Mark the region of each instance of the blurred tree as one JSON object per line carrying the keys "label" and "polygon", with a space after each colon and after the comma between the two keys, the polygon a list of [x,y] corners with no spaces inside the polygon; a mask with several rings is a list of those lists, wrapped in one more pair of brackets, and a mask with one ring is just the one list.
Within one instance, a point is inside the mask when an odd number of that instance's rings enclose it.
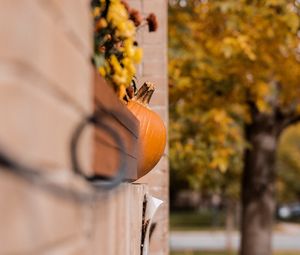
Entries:
{"label": "blurred tree", "polygon": [[271,255],[271,236],[272,222],[275,206],[274,192],[275,180],[275,165],[276,149],[281,132],[290,125],[300,121],[300,108],[299,17],[300,1],[290,0],[174,0],[170,2],[169,21],[169,48],[170,114],[171,123],[170,134],[170,147],[171,169],[195,186],[202,184],[207,177],[207,173],[215,169],[224,172],[237,171],[243,163],[243,174],[241,187],[242,195],[242,231],[241,255]]}
{"label": "blurred tree", "polygon": [[282,203],[289,202],[299,201],[300,197],[300,124],[294,125],[286,129],[280,138],[277,154],[277,162],[276,166],[277,170],[277,193],[278,201]]}

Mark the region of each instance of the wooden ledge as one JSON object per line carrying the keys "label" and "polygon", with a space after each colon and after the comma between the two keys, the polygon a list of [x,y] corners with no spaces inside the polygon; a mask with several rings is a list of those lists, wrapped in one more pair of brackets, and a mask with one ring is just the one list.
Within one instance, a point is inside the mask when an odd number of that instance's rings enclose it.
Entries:
{"label": "wooden ledge", "polygon": [[125,149],[121,150],[120,146],[103,130],[97,129],[94,134],[94,142],[93,164],[94,174],[109,178],[115,176],[119,165],[120,154],[126,157],[127,163],[126,180],[137,180],[137,163],[139,123],[135,117],[119,99],[114,91],[100,75],[95,70],[94,87],[94,96],[95,110],[100,108],[103,113],[103,119],[106,124],[119,134],[125,145]]}

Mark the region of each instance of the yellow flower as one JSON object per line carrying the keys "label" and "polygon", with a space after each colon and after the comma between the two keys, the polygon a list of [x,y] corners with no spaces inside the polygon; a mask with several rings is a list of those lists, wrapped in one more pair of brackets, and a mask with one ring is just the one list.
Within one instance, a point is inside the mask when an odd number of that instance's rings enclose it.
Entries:
{"label": "yellow flower", "polygon": [[115,83],[121,85],[119,86],[123,85],[125,86],[127,82],[127,70],[125,69],[123,69],[121,73],[117,74],[119,73],[115,73],[112,77],[112,78]]}
{"label": "yellow flower", "polygon": [[102,66],[98,68],[98,70],[101,76],[104,77],[105,77],[106,74],[105,67]]}
{"label": "yellow flower", "polygon": [[126,87],[123,85],[122,84],[119,88],[118,93],[118,97],[121,99],[123,99],[126,93]]}
{"label": "yellow flower", "polygon": [[[121,2],[121,0],[110,0],[110,6],[107,14],[105,18],[97,19],[101,14],[101,8],[97,7],[94,8],[93,13],[96,21],[95,26],[95,31],[98,32],[103,28],[110,28],[110,32],[105,30],[105,34],[102,39],[109,40],[113,39],[114,47],[121,57],[117,57],[117,55],[112,54],[106,55],[105,62],[98,70],[100,74],[110,80],[118,90],[120,94],[124,94],[125,88],[130,85],[132,79],[136,72],[135,64],[141,61],[142,55],[142,49],[138,48],[135,44],[136,27],[133,21],[129,19],[129,12]],[[105,4],[105,0],[100,0],[102,4]],[[109,34],[111,38],[107,38]],[[103,47],[104,53],[106,49]]]}
{"label": "yellow flower", "polygon": [[126,31],[124,32],[124,36],[127,37],[134,37],[135,35],[135,27],[134,23],[130,20],[129,19],[126,23]]}
{"label": "yellow flower", "polygon": [[123,4],[120,3],[120,1],[111,1],[109,9],[107,16],[108,21],[110,21],[115,25],[120,22],[128,20],[128,14]]}
{"label": "yellow flower", "polygon": [[96,17],[100,16],[101,11],[100,7],[95,7],[93,10],[93,16]]}
{"label": "yellow flower", "polygon": [[116,34],[117,32],[117,36],[125,37],[126,31],[127,28],[125,23],[121,20],[118,20],[115,25],[116,25],[117,29]]}
{"label": "yellow flower", "polygon": [[114,55],[113,54],[110,58],[110,63],[113,68],[114,72],[118,74],[121,74],[122,72],[122,68],[116,56]]}
{"label": "yellow flower", "polygon": [[133,76],[136,72],[136,69],[133,63],[131,61],[130,64],[127,65],[126,68],[127,69],[129,74]]}
{"label": "yellow flower", "polygon": [[135,67],[131,60],[132,59],[126,58],[125,57],[122,61],[122,63],[126,69],[127,69],[129,74],[132,75],[134,75],[136,71]]}
{"label": "yellow flower", "polygon": [[135,53],[133,57],[133,60],[136,62],[134,63],[139,63],[141,60],[143,56],[143,50],[140,48],[136,48]]}
{"label": "yellow flower", "polygon": [[132,57],[134,54],[134,48],[132,39],[129,38],[125,40],[124,43],[124,54],[128,57]]}
{"label": "yellow flower", "polygon": [[111,1],[110,7],[108,12],[107,19],[116,29],[116,35],[122,37],[133,37],[135,34],[135,27],[134,23],[130,20],[129,21],[129,16],[126,9],[122,3],[118,0],[114,0],[116,1]]}
{"label": "yellow flower", "polygon": [[109,25],[108,24],[106,20],[107,19],[102,18],[97,22],[96,27],[100,29],[105,28]]}
{"label": "yellow flower", "polygon": [[124,18],[128,19],[128,15],[127,10],[126,10],[124,5],[119,1],[121,0],[111,0],[110,3],[109,12],[108,17],[110,17],[109,15],[115,16],[114,15],[118,18]]}

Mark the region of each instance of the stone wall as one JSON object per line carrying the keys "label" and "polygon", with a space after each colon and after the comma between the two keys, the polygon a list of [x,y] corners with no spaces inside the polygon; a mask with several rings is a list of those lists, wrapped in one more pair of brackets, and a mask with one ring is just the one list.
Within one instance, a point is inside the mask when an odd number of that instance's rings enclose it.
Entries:
{"label": "stone wall", "polygon": [[[143,48],[144,52],[143,62],[139,69],[138,80],[141,85],[145,81],[155,82],[156,89],[151,102],[151,108],[161,116],[167,128],[168,126],[168,88],[167,65],[167,15],[168,1],[164,0],[130,0],[129,2],[132,7],[138,9],[145,15],[153,13],[157,16],[158,24],[158,30],[155,32],[149,33],[147,27],[144,27],[139,31],[138,38],[140,44]],[[167,154],[168,154],[168,149],[167,147],[165,155],[154,169],[144,177],[139,180],[140,183],[146,183],[149,185],[150,193],[154,196],[159,198],[164,201],[163,205],[161,206],[154,219],[157,223],[157,228],[154,233],[151,241],[150,252],[151,255],[161,255],[169,253],[168,232],[168,228],[169,224],[168,220],[169,210],[169,170]]]}
{"label": "stone wall", "polygon": [[[47,172],[53,180],[67,187],[73,183],[69,154],[70,136],[76,126],[83,116],[90,113],[93,107],[93,72],[90,62],[92,50],[92,24],[88,0],[2,0],[0,6],[0,114],[1,119],[0,132],[0,150],[7,152],[21,162]],[[84,202],[64,197],[57,193],[49,192],[41,184],[29,181],[3,168],[0,171],[0,254],[88,255],[92,254],[115,255],[140,255],[142,211],[144,195],[147,192],[165,201],[155,218],[157,222],[150,248],[151,255],[168,254],[168,165],[165,156],[155,169],[136,184],[125,183],[115,190],[101,193],[98,199],[90,202]],[[143,2],[133,0],[132,4],[146,13],[153,12],[158,16],[160,26],[158,32],[150,34],[143,30],[139,31],[139,39],[144,50],[144,61],[139,70],[140,82],[147,80],[155,82],[158,88],[152,104],[154,110],[160,114],[167,125],[166,28],[166,19],[167,3],[162,0],[144,0]],[[91,165],[92,145],[91,136],[87,133],[81,142],[80,159],[86,169]]]}

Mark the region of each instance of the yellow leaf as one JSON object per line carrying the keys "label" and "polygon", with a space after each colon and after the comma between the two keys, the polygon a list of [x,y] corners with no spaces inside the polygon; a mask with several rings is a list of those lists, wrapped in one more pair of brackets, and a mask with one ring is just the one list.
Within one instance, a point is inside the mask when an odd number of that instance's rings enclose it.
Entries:
{"label": "yellow leaf", "polygon": [[285,22],[286,22],[286,23],[290,28],[293,32],[297,32],[297,31],[299,27],[299,18],[297,14],[292,12],[288,14],[287,14],[283,17]]}
{"label": "yellow leaf", "polygon": [[257,99],[256,101],[256,105],[258,108],[260,112],[266,112],[268,108],[268,104],[264,101],[266,100],[261,99]]}
{"label": "yellow leaf", "polygon": [[267,0],[266,3],[267,6],[278,6],[286,4],[285,0]]}
{"label": "yellow leaf", "polygon": [[264,82],[258,82],[255,87],[256,91],[256,93],[259,97],[263,97],[269,94],[270,90],[270,88],[269,84],[268,84]]}

